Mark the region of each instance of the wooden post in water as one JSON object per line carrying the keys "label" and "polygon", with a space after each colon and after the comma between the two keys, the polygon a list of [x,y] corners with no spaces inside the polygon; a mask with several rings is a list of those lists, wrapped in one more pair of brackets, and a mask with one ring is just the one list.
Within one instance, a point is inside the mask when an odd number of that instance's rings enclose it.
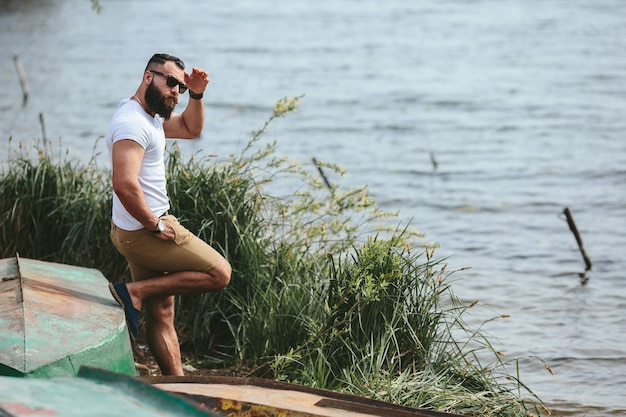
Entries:
{"label": "wooden post in water", "polygon": [[315,157],[314,158],[313,156],[312,161],[316,167],[322,178],[324,182],[328,189],[332,191],[332,187],[323,170],[321,166]]}
{"label": "wooden post in water", "polygon": [[46,131],[45,124],[44,115],[41,111],[39,114],[39,119],[42,132],[42,139],[44,142],[45,144],[46,140]]}
{"label": "wooden post in water", "polygon": [[430,158],[433,169],[433,171],[436,171],[438,166],[438,163],[435,157],[434,152],[431,151],[430,154]]}
{"label": "wooden post in water", "polygon": [[21,87],[23,95],[23,105],[27,104],[29,92],[28,91],[28,86],[26,78],[24,69],[20,59],[18,55],[14,55],[14,61]]}
{"label": "wooden post in water", "polygon": [[591,270],[592,264],[587,254],[585,249],[580,235],[578,231],[575,223],[572,217],[570,210],[566,207],[564,210],[565,215],[570,229],[574,235],[583,258],[586,265],[586,271]]}

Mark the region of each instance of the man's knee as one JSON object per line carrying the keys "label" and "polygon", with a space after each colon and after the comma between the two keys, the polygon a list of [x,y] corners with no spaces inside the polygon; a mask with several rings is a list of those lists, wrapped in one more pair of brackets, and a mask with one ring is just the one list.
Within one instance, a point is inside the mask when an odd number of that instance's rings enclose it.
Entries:
{"label": "man's knee", "polygon": [[213,280],[216,287],[220,289],[225,288],[229,284],[232,272],[232,268],[230,264],[224,259],[216,265],[211,269],[210,274]]}

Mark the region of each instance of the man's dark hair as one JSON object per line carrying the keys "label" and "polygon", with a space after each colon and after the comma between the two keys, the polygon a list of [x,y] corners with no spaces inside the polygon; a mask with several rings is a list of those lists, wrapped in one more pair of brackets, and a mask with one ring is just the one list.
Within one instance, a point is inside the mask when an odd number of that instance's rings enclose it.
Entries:
{"label": "man's dark hair", "polygon": [[168,54],[154,54],[150,59],[146,67],[146,70],[151,69],[151,65],[156,64],[162,65],[169,61],[173,61],[179,68],[184,70],[185,66],[183,61],[179,58]]}

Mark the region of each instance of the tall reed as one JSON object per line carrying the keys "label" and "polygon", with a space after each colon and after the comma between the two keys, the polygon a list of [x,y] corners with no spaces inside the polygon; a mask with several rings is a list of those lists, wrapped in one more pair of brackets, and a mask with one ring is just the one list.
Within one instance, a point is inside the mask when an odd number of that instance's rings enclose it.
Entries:
{"label": "tall reed", "polygon": [[98,168],[94,159],[85,167],[79,161],[68,158],[67,154],[54,155],[51,142],[43,142],[30,147],[24,147],[3,166],[0,182],[0,253],[2,257],[13,257],[17,253],[24,257],[96,268],[108,276],[123,275],[125,268],[121,259],[108,240],[108,231],[110,227],[111,191],[109,184],[109,173]]}

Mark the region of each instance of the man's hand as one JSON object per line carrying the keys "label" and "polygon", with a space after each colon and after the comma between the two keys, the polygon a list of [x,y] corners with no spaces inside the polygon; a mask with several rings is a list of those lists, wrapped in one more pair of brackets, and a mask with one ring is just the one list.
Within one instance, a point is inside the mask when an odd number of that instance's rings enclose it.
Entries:
{"label": "man's hand", "polygon": [[154,236],[164,241],[174,241],[176,238],[176,233],[172,226],[171,226],[165,222],[165,230],[161,233],[155,233]]}
{"label": "man's hand", "polygon": [[210,81],[208,77],[208,73],[201,69],[194,67],[192,70],[191,74],[185,73],[185,83],[193,93],[200,94],[205,91],[206,87]]}
{"label": "man's hand", "polygon": [[[171,117],[163,123],[166,138],[193,139],[197,137],[201,134],[204,123],[204,104],[199,100],[195,100],[191,99],[182,114],[172,113]],[[209,80],[207,72],[201,69],[193,67],[191,75],[185,72],[184,79],[191,92],[198,94],[202,94],[205,90]]]}

